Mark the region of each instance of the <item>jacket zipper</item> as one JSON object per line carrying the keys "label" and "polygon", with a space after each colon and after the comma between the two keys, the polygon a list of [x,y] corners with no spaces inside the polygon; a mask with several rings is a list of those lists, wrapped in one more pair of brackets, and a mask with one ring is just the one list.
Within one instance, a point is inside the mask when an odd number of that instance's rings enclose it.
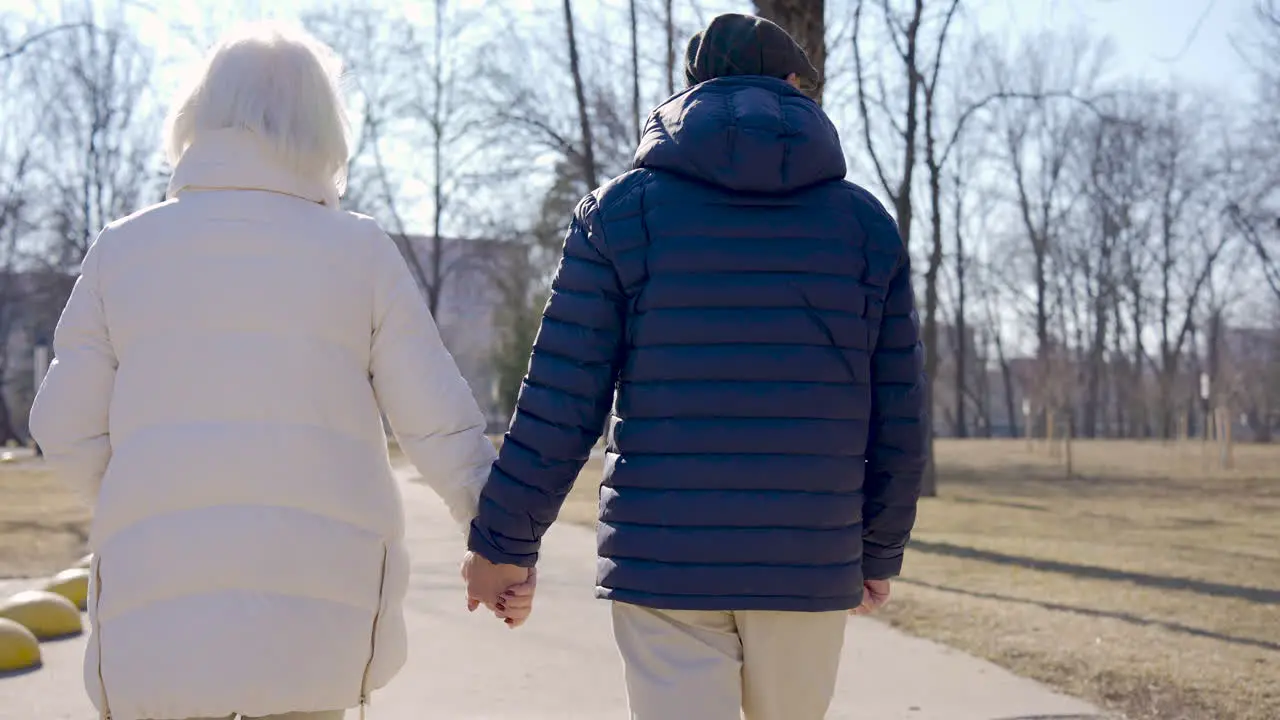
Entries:
{"label": "jacket zipper", "polygon": [[97,672],[99,683],[99,690],[102,703],[102,720],[112,720],[112,715],[108,701],[103,672],[102,637],[102,630],[100,618],[100,601],[102,593],[101,568],[101,556],[96,553],[93,559],[94,591],[94,607],[92,621],[93,625],[91,629],[94,635],[97,652]]}
{"label": "jacket zipper", "polygon": [[[359,714],[360,720],[365,720],[366,707],[369,703],[369,697],[368,684],[376,650],[376,642],[380,619],[383,609],[387,566],[389,547],[384,541],[383,546],[383,556],[379,584],[378,602],[371,628],[369,656],[363,673],[360,690],[359,705]],[[110,720],[109,716],[106,720]]]}

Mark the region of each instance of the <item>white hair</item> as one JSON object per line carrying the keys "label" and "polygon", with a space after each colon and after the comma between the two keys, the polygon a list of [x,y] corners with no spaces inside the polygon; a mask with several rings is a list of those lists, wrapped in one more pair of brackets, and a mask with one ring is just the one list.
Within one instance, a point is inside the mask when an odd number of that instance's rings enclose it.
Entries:
{"label": "white hair", "polygon": [[254,133],[274,148],[280,160],[304,176],[333,183],[340,195],[345,193],[350,142],[349,127],[340,92],[341,61],[330,48],[303,30],[274,21],[243,25],[225,36],[212,50],[202,67],[175,99],[166,121],[164,144],[169,163],[175,166],[190,145],[204,132],[237,128]]}

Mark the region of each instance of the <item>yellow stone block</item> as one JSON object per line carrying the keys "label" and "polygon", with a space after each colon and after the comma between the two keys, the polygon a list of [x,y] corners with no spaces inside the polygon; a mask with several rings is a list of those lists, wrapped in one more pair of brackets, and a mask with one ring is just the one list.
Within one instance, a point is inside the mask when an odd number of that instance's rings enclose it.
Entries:
{"label": "yellow stone block", "polygon": [[0,672],[12,672],[30,669],[40,666],[42,661],[38,640],[25,626],[11,620],[0,618]]}
{"label": "yellow stone block", "polygon": [[32,590],[18,593],[0,604],[0,618],[8,619],[23,625],[40,640],[50,639],[79,634],[83,629],[80,612],[72,602],[58,594],[41,590]]}
{"label": "yellow stone block", "polygon": [[78,568],[71,568],[58,574],[45,583],[43,589],[61,596],[69,600],[80,610],[87,610],[87,603],[90,573],[88,569]]}

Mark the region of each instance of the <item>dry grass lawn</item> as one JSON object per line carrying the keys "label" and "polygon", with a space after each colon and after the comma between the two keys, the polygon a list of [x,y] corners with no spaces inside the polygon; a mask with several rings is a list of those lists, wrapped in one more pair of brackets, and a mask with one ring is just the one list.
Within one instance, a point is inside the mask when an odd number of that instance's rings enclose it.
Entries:
{"label": "dry grass lawn", "polygon": [[[1079,442],[1075,444],[1075,478],[1065,479],[1062,465],[1020,441],[939,441],[937,449],[941,497],[924,500],[905,572],[885,619],[904,629],[960,648],[1139,720],[1275,720],[1280,717],[1280,447],[1237,447],[1234,471],[1206,470],[1199,444],[1165,446],[1159,443]],[[599,463],[594,461],[571,497],[564,517],[593,523]]]}
{"label": "dry grass lawn", "polygon": [[[885,619],[908,631],[950,644],[1123,713],[1133,720],[1274,720],[1280,717],[1280,447],[1238,447],[1234,471],[1208,470],[1199,446],[1112,442],[1076,443],[1074,478],[1065,478],[1061,464],[1020,441],[940,441],[937,447],[941,497],[924,500],[907,567]],[[84,553],[88,509],[78,496],[56,484],[36,460],[0,465],[0,578],[46,574],[60,569]],[[594,457],[568,500],[562,517],[582,524],[594,524],[602,460]]]}
{"label": "dry grass lawn", "polygon": [[0,578],[29,577],[47,575],[61,570],[85,554],[90,513],[87,503],[71,490],[54,481],[40,461],[27,459],[0,465]]}

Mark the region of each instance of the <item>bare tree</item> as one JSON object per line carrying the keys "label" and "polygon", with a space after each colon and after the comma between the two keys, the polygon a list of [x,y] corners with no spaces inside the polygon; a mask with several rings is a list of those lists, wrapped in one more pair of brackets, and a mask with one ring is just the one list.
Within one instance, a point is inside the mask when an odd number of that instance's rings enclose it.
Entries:
{"label": "bare tree", "polygon": [[[481,178],[484,155],[494,130],[486,107],[468,84],[469,64],[482,41],[468,35],[476,15],[458,10],[446,0],[433,0],[430,26],[425,29],[404,17],[376,8],[346,8],[308,14],[306,23],[348,61],[348,85],[354,92],[356,139],[347,204],[377,217],[396,239],[434,314],[438,313],[451,279],[462,267],[475,260],[463,241],[449,240],[450,233],[473,224],[467,197],[491,179]],[[427,147],[429,163],[405,163],[400,160],[410,148]],[[414,224],[427,225],[427,247],[415,243]],[[409,188],[426,186],[426,202],[421,202]]]}
{"label": "bare tree", "polygon": [[1219,173],[1210,161],[1196,153],[1211,147],[1212,130],[1206,131],[1203,117],[1192,116],[1190,108],[1200,104],[1185,99],[1176,93],[1168,93],[1162,98],[1155,114],[1153,161],[1156,179],[1156,256],[1158,289],[1156,297],[1159,346],[1159,415],[1161,436],[1171,438],[1174,432],[1175,383],[1180,376],[1183,355],[1199,309],[1199,302],[1213,275],[1216,263],[1233,236],[1221,227],[1220,198],[1208,192]]}
{"label": "bare tree", "polygon": [[356,108],[355,137],[346,202],[353,209],[376,217],[397,243],[416,281],[425,294],[430,281],[419,257],[409,243],[410,234],[404,210],[406,202],[400,193],[404,181],[387,162],[384,148],[403,112],[400,85],[400,60],[408,55],[409,42],[404,31],[408,28],[371,7],[309,14],[303,19],[308,28],[335,49],[347,64],[347,84],[354,91]]}
{"label": "bare tree", "polygon": [[665,75],[668,95],[674,95],[676,84],[676,28],[675,24],[673,0],[664,0],[664,26],[666,37],[665,46],[666,50]]}
{"label": "bare tree", "polygon": [[[965,205],[963,174],[966,167],[958,162],[952,180],[952,225],[956,291],[953,319],[953,329],[955,340],[952,350],[954,361],[954,374],[955,434],[961,438],[969,436],[969,428],[967,408],[970,393],[967,339],[969,332],[967,319],[970,257],[966,248]],[[978,398],[978,407],[985,413],[985,394]],[[979,368],[984,379],[986,368]],[[989,416],[985,420],[989,429]]]}
{"label": "bare tree", "polygon": [[431,203],[431,243],[428,261],[428,301],[433,313],[439,307],[442,294],[454,270],[477,260],[459,242],[451,250],[444,235],[452,228],[454,232],[469,223],[471,213],[465,202],[479,187],[491,186],[491,178],[479,169],[494,129],[476,94],[470,91],[466,83],[471,58],[478,41],[465,33],[477,16],[473,13],[463,13],[446,0],[434,0],[434,19],[429,52],[425,52],[410,25],[410,47],[414,54],[431,57],[429,73],[409,72],[414,91],[405,107],[411,126],[423,126],[429,130],[432,159],[430,179]]}
{"label": "bare tree", "polygon": [[[940,147],[938,129],[940,112],[938,90],[943,67],[948,35],[960,4],[959,0],[949,0],[934,42],[931,60],[922,69],[912,68],[913,74],[922,75],[921,91],[923,95],[925,151],[931,213],[931,244],[925,275],[925,318],[923,334],[925,349],[925,370],[929,385],[928,395],[932,404],[933,389],[938,370],[938,329],[939,277],[944,259],[942,182],[944,166],[959,134],[954,134],[951,146]],[[956,355],[959,401],[956,408],[956,427],[964,424],[964,358],[969,349],[963,326],[955,328],[958,349]],[[930,433],[930,460],[924,492],[928,495],[936,495],[936,472],[932,462],[932,433]]]}
{"label": "bare tree", "polygon": [[638,139],[641,135],[643,119],[641,107],[641,88],[640,73],[639,34],[637,10],[637,0],[629,0],[629,14],[631,61],[632,113],[634,117],[635,129],[635,135]]}
{"label": "bare tree", "polygon": [[[1145,156],[1148,134],[1141,118],[1148,103],[1138,102],[1135,106],[1118,111],[1119,117],[1102,116],[1090,119],[1084,131],[1079,172],[1084,189],[1084,218],[1079,225],[1084,231],[1074,234],[1074,243],[1066,249],[1068,268],[1078,273],[1078,284],[1086,297],[1087,307],[1082,310],[1088,321],[1077,324],[1077,333],[1089,335],[1088,348],[1080,341],[1085,386],[1080,430],[1085,437],[1096,437],[1104,419],[1102,405],[1107,370],[1106,363],[1109,338],[1120,330],[1112,321],[1121,283],[1121,251],[1139,252],[1148,229],[1143,217],[1144,197],[1150,190],[1146,169],[1139,159]],[[1137,95],[1129,95],[1125,98],[1141,100]]]}
{"label": "bare tree", "polygon": [[[931,16],[924,0],[911,0],[903,11],[890,1],[880,2],[877,20],[881,33],[886,37],[891,70],[874,71],[874,57],[866,49],[874,27],[866,2],[860,0],[853,5],[852,43],[858,111],[861,119],[863,148],[872,164],[877,181],[892,202],[903,242],[910,252],[914,226],[915,173],[922,149],[927,172],[932,225],[925,275],[925,315],[923,336],[928,395],[932,399],[938,366],[938,335],[939,279],[945,257],[942,188],[946,164],[963,131],[964,124],[976,109],[959,111],[953,132],[945,135],[940,128],[942,111],[939,93],[949,35],[961,4],[958,0],[947,0],[937,5],[942,11]],[[936,473],[931,460],[926,469],[923,494],[936,495]],[[886,146],[901,157],[895,162],[887,161]],[[886,77],[896,78],[898,84],[891,88],[885,81]],[[962,355],[968,339],[960,337]]]}
{"label": "bare tree", "polygon": [[[857,0],[853,10],[852,45],[858,106],[862,127],[863,148],[872,164],[878,181],[893,205],[900,234],[906,246],[910,251],[914,219],[912,197],[918,151],[920,122],[919,89],[921,82],[918,58],[921,53],[919,35],[924,12],[924,0],[914,0],[912,13],[904,24],[895,17],[888,3],[883,3],[884,23],[889,29],[889,38],[896,60],[893,75],[902,78],[904,87],[900,89],[901,105],[894,107],[884,80],[890,73],[882,71],[871,75],[866,48],[870,22],[866,17],[867,1]],[[896,177],[882,158],[884,143],[877,136],[881,122],[891,127],[894,138],[891,148],[900,145]]]}
{"label": "bare tree", "polygon": [[595,188],[599,183],[594,151],[594,139],[592,134],[590,118],[575,32],[575,23],[571,0],[563,0],[564,19],[569,56],[569,67],[573,82],[577,105],[582,154],[582,171],[584,180],[589,188]]}
{"label": "bare tree", "polygon": [[65,22],[33,31],[12,41],[6,41],[0,44],[0,64],[6,63],[17,58],[27,51],[43,42],[54,38],[60,33],[73,30],[92,30],[96,27],[90,22]]}
{"label": "bare tree", "polygon": [[[162,185],[156,162],[159,121],[151,96],[152,66],[150,55],[118,14],[101,27],[92,27],[87,19],[47,40],[31,52],[38,57],[43,84],[38,93],[47,100],[41,156],[37,165],[51,199],[46,211],[49,224],[49,261],[58,268],[71,269],[78,265],[96,234],[109,222],[162,198]],[[81,10],[85,18],[93,18],[93,8],[86,4]]]}
{"label": "bare tree", "polygon": [[1253,250],[1260,265],[1259,273],[1280,303],[1280,169],[1276,160],[1280,155],[1280,35],[1280,3],[1275,0],[1256,0],[1255,9],[1256,22],[1250,34],[1251,42],[1240,50],[1254,72],[1254,113],[1248,128],[1250,136],[1249,141],[1253,163],[1243,169],[1251,178],[1251,182],[1245,183],[1228,207],[1229,216],[1236,229]]}
{"label": "bare tree", "polygon": [[1054,263],[1061,234],[1069,226],[1065,221],[1078,192],[1069,170],[1082,136],[1082,128],[1088,114],[1075,98],[1090,96],[1105,52],[1086,37],[1078,36],[1064,42],[1052,35],[1025,39],[1023,47],[1007,60],[997,61],[993,80],[1001,93],[1020,93],[1032,99],[1028,103],[998,105],[993,129],[1001,139],[1002,155],[1013,185],[1017,215],[1033,262],[1032,277],[1037,370],[1036,395],[1031,398],[1039,425],[1043,426],[1052,407],[1064,401],[1050,392],[1054,365],[1062,357],[1052,328]]}

